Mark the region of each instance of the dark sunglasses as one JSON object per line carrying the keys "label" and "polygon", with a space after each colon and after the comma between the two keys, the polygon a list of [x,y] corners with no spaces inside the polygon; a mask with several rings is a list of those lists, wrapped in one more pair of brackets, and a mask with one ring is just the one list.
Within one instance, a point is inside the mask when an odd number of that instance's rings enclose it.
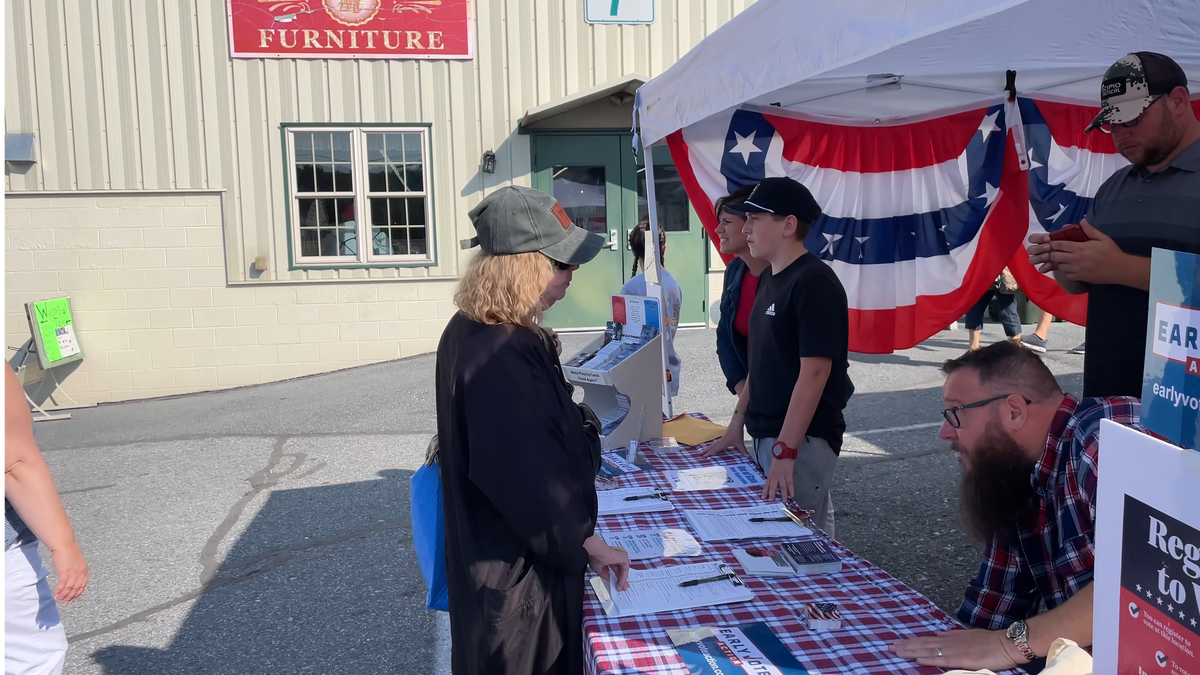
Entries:
{"label": "dark sunglasses", "polygon": [[551,259],[550,259],[554,267],[559,271],[566,271],[570,270],[574,266]]}
{"label": "dark sunglasses", "polygon": [[[1005,399],[1016,394],[1004,394],[979,401],[950,408],[944,409],[942,414],[947,423],[953,428],[960,428],[961,423],[958,415],[959,411],[982,407],[996,401]],[[1033,402],[1027,398],[1021,397],[1028,406]]]}

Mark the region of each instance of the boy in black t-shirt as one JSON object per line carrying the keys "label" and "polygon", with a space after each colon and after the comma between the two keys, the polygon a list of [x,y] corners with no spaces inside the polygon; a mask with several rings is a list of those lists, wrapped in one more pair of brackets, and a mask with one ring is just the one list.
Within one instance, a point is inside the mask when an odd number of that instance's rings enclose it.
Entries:
{"label": "boy in black t-shirt", "polygon": [[[813,513],[813,522],[832,537],[834,533],[834,515],[829,491],[845,429],[843,414],[848,392],[848,306],[844,288],[831,268],[806,249],[803,242],[821,209],[803,184],[788,178],[768,178],[760,183],[745,202],[735,208],[748,214],[744,229],[752,255],[771,264],[762,274],[750,321],[749,344],[749,375],[725,435],[704,454],[709,455],[734,447],[750,455],[768,476],[762,497],[773,501],[777,492]],[[748,453],[742,438],[748,430],[754,446]]]}

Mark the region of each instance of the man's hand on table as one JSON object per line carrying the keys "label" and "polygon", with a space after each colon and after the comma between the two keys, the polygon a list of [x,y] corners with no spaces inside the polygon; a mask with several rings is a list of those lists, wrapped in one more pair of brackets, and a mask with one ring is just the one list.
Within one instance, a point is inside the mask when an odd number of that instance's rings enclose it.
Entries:
{"label": "man's hand on table", "polygon": [[738,450],[744,455],[749,455],[744,440],[744,428],[740,422],[740,419],[735,418],[730,424],[723,436],[715,442],[707,449],[703,451],[702,456],[707,457],[723,452],[728,449],[733,448]]}
{"label": "man's hand on table", "polygon": [[777,491],[781,494],[780,499],[784,501],[794,498],[795,494],[793,478],[795,459],[774,459],[771,464],[763,492],[763,498],[767,500],[774,500]]}
{"label": "man's hand on table", "polygon": [[892,644],[889,649],[899,657],[917,661],[919,664],[944,668],[957,668],[973,670],[985,669],[1001,671],[1017,668],[1016,648],[1002,631],[973,629],[944,632],[934,637],[921,637]]}

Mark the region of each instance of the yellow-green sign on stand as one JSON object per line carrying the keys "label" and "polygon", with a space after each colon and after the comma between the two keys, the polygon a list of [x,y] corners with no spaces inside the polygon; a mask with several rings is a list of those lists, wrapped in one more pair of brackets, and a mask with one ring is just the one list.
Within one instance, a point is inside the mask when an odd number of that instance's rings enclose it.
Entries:
{"label": "yellow-green sign on stand", "polygon": [[45,369],[83,359],[83,351],[74,328],[69,299],[65,297],[26,303],[26,311],[30,324],[33,340],[41,367]]}

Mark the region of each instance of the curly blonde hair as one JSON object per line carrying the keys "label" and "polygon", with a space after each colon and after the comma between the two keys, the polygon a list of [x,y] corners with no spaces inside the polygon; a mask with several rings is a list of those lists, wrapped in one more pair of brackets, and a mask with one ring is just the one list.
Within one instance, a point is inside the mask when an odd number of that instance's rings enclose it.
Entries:
{"label": "curly blonde hair", "polygon": [[531,326],[540,322],[542,317],[541,295],[556,271],[549,258],[537,252],[498,256],[480,252],[470,263],[454,299],[455,303],[468,318],[487,325],[512,324]]}

